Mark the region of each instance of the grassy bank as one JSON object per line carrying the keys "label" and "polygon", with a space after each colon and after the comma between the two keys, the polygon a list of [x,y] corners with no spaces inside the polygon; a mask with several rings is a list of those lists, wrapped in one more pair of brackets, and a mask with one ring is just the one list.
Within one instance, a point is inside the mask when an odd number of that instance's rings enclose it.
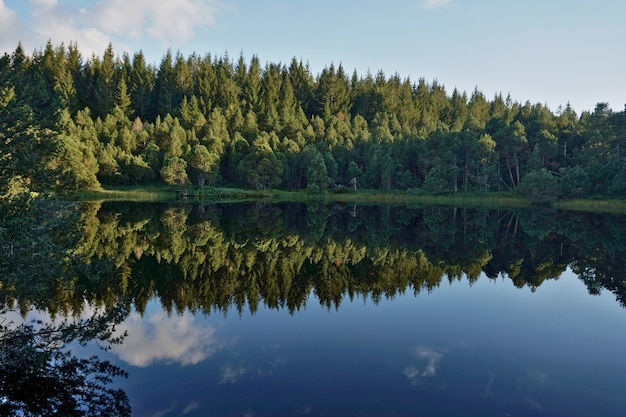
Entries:
{"label": "grassy bank", "polygon": [[[187,202],[236,202],[251,201],[296,202],[308,203],[315,202],[327,203],[334,202],[344,203],[367,204],[430,205],[462,207],[509,208],[523,208],[531,205],[528,199],[512,193],[492,193],[484,195],[458,193],[449,195],[427,195],[403,192],[381,192],[369,190],[350,191],[342,193],[312,193],[300,191],[266,190],[262,191],[238,188],[218,187],[205,187],[201,189],[189,189],[186,198]],[[156,186],[152,187],[114,187],[82,191],[76,194],[77,199],[87,201],[118,201],[141,202],[175,201],[181,199],[181,194],[168,186]],[[593,199],[573,199],[555,202],[551,205],[556,209],[595,212],[626,213],[626,201]]]}
{"label": "grassy bank", "polygon": [[303,190],[299,191],[267,190],[262,191],[245,189],[214,187],[206,187],[201,190],[195,189],[188,192],[187,201],[213,202],[212,201],[228,202],[265,200],[275,202],[295,202],[310,203],[314,202],[329,203],[333,202],[346,203],[369,204],[434,205],[472,207],[486,207],[513,208],[526,207],[530,205],[528,199],[516,195],[504,193],[493,194],[488,196],[471,194],[439,195],[422,195],[414,193],[400,192],[383,192],[371,190],[348,191],[340,193],[329,192],[321,193],[311,193]]}
{"label": "grassy bank", "polygon": [[610,200],[588,199],[574,199],[570,200],[560,201],[553,203],[553,208],[564,210],[581,211],[605,213],[626,213],[626,201],[620,200]]}
{"label": "grassy bank", "polygon": [[177,192],[169,187],[149,186],[151,187],[119,187],[103,188],[92,190],[83,190],[75,193],[75,198],[84,201],[126,201],[147,202],[172,201],[176,200],[180,197]]}
{"label": "grassy bank", "polygon": [[[335,193],[331,192],[321,193],[311,193],[303,191],[266,190],[262,191],[246,189],[221,187],[205,187],[201,189],[189,189],[186,196],[186,202],[232,202],[265,200],[275,202],[319,202],[326,203],[331,202],[369,204],[438,205],[472,207],[508,207],[515,208],[529,206],[528,200],[522,197],[510,194],[477,195],[471,194],[437,195],[425,195],[403,192],[382,192],[366,190],[354,192]],[[169,187],[112,187],[93,190],[85,190],[76,194],[77,199],[87,201],[100,201],[104,200],[141,202],[170,201],[181,199],[181,194]]]}
{"label": "grassy bank", "polygon": [[[141,202],[165,202],[181,200],[183,196],[180,191],[165,186],[129,187],[109,187],[92,190],[83,190],[75,193],[74,197],[79,200],[84,201],[118,201]],[[197,201],[202,201],[206,202],[215,201],[238,201],[268,199],[273,199],[274,195],[273,191],[260,191],[234,188],[214,187],[205,187],[202,189],[188,189],[185,199],[192,202]]]}
{"label": "grassy bank", "polygon": [[386,193],[365,191],[361,192],[311,194],[304,192],[286,192],[276,191],[273,200],[281,201],[312,202],[316,201],[367,204],[391,204],[414,205],[435,205],[469,207],[507,207],[511,208],[526,207],[530,205],[529,201],[523,197],[501,194],[488,196],[468,194],[442,195],[422,195],[403,192],[392,192]]}

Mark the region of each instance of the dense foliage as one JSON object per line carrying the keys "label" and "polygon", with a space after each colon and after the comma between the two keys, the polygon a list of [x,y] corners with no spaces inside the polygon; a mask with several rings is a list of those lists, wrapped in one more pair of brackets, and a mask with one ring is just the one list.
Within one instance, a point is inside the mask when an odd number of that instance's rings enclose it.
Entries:
{"label": "dense foliage", "polygon": [[568,105],[555,114],[542,104],[522,104],[498,95],[489,100],[477,89],[469,94],[455,89],[450,95],[437,81],[403,79],[398,75],[346,73],[342,65],[331,65],[315,76],[302,61],[262,64],[256,55],[252,59],[173,54],[168,50],[158,65],[147,63],[142,52],[118,57],[110,45],[101,57],[83,58],[75,44],[56,46],[48,43],[44,49],[27,55],[21,46],[0,58],[0,191],[8,195],[21,189],[69,191],[107,184],[146,184],[162,182],[180,187],[222,184],[264,188],[276,187],[322,191],[335,185],[432,193],[465,191],[518,190],[539,203],[559,198],[598,195],[621,197],[626,189],[625,163],[626,115],[611,111],[606,103],[599,103],[593,112],[578,114]]}

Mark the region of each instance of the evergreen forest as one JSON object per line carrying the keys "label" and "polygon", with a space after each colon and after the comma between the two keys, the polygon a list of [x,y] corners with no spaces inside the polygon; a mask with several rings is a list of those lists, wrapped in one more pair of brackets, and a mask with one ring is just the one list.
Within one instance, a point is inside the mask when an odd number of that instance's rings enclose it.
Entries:
{"label": "evergreen forest", "polygon": [[158,63],[148,64],[143,53],[116,55],[111,44],[101,56],[82,57],[77,44],[48,45],[29,54],[19,44],[13,52],[0,57],[0,194],[10,198],[26,191],[65,193],[114,185],[168,184],[179,189],[217,185],[265,190],[272,188],[318,192],[335,189],[403,190],[412,193],[439,194],[462,192],[484,193],[499,191],[519,193],[540,204],[558,199],[597,196],[620,199],[626,189],[626,113],[612,111],[607,103],[598,103],[594,110],[578,114],[569,105],[554,112],[542,104],[521,103],[500,94],[488,98],[480,91],[449,91],[437,81],[413,80],[396,75],[347,73],[342,65],[331,64],[313,75],[308,65],[294,58],[290,63],[262,63],[257,55],[250,58],[173,53],[169,49]]}

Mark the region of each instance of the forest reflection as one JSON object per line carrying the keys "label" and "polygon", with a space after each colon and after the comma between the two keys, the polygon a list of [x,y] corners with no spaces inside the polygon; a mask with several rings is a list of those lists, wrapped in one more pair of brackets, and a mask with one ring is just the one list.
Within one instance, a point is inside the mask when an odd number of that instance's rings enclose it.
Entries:
{"label": "forest reflection", "polygon": [[[85,343],[93,339],[116,344],[116,352],[126,364],[141,368],[159,362],[195,365],[220,351],[224,342],[208,322],[198,328],[190,323],[200,315],[255,313],[266,308],[296,312],[315,302],[328,309],[341,309],[342,303],[361,298],[376,302],[402,295],[436,291],[440,285],[457,281],[503,280],[526,291],[536,291],[546,280],[557,279],[569,268],[586,286],[591,295],[608,289],[622,307],[626,306],[626,262],[626,219],[624,215],[583,213],[540,209],[499,210],[438,207],[407,207],[383,205],[241,203],[194,205],[177,204],[79,203],[35,201],[26,210],[16,209],[0,233],[12,238],[0,240],[0,340],[3,344],[0,392],[0,414],[45,415],[48,409],[97,410],[113,407],[118,415],[130,415],[130,402],[122,390],[107,387],[114,378],[127,376],[124,370],[95,356],[86,361],[72,355],[71,343]],[[437,347],[417,344],[413,353],[416,364],[405,366],[402,374],[414,385],[431,374],[443,356]],[[32,310],[44,311],[51,318],[84,318],[94,311],[104,312],[73,325],[72,320],[38,330],[39,322],[12,328],[7,314],[19,313],[25,317]],[[220,384],[238,379],[243,371],[236,366],[222,369]],[[105,382],[89,385],[89,374]],[[112,338],[114,329],[129,337]]]}
{"label": "forest reflection", "polygon": [[618,302],[625,306],[624,265],[626,223],[623,216],[559,211],[549,209],[497,210],[436,207],[415,207],[302,204],[267,204],[158,205],[154,204],[83,203],[81,222],[81,238],[73,252],[74,256],[88,261],[90,274],[78,275],[71,290],[55,294],[54,306],[81,306],[86,295],[97,304],[112,305],[122,297],[130,297],[137,311],[143,312],[149,299],[157,298],[168,312],[198,312],[257,311],[259,305],[296,312],[312,300],[311,295],[327,308],[338,308],[345,298],[365,297],[375,301],[408,292],[432,291],[444,282],[466,279],[473,284],[483,273],[490,279],[504,277],[520,288],[526,287],[533,291],[547,279],[557,279],[568,266],[583,280],[592,295],[606,289],[614,293]]}

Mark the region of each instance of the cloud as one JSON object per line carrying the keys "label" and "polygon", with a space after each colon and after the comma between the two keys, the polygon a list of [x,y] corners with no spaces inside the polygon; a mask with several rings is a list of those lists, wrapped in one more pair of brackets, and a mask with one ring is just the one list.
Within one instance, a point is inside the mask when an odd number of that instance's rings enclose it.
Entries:
{"label": "cloud", "polygon": [[193,365],[205,360],[222,347],[215,337],[216,330],[212,326],[195,322],[192,314],[188,312],[180,316],[168,317],[165,312],[159,311],[142,318],[138,313],[134,312],[118,327],[120,331],[127,331],[128,335],[125,339],[123,344],[112,348],[112,352],[128,364],[139,367],[145,367],[156,362],[162,362],[170,364]]}
{"label": "cloud", "polygon": [[49,40],[55,45],[62,43],[77,43],[82,51],[88,55],[92,54],[101,55],[111,41],[111,37],[97,27],[86,25],[81,22],[82,10],[65,6],[56,0],[37,0],[32,2],[32,8],[28,17],[30,31],[23,40],[29,45],[28,49],[41,48],[43,44]]}
{"label": "cloud", "polygon": [[235,367],[231,366],[225,366],[222,371],[219,383],[222,384],[233,384],[237,382],[241,377],[247,373],[247,370],[242,366]]}
{"label": "cloud", "polygon": [[22,29],[17,12],[9,8],[5,5],[3,0],[0,0],[0,50],[5,51],[9,51],[14,50],[17,46],[17,41],[13,41],[17,36],[18,41],[21,37]]}
{"label": "cloud", "polygon": [[[184,43],[196,36],[197,32],[215,25],[218,12],[223,9],[219,0],[179,0],[175,1],[163,0],[103,0],[87,3],[79,7],[75,5],[80,2],[68,2],[60,0],[30,0],[30,8],[24,8],[21,17],[16,11],[6,7],[3,0],[0,0],[0,47],[5,51],[14,50],[19,40],[24,43],[27,50],[40,49],[49,40],[55,45],[62,44],[77,43],[83,54],[89,57],[93,54],[101,56],[109,43],[114,44],[116,51],[130,52],[132,43],[137,42],[142,46],[154,40],[165,48]],[[24,25],[20,24],[19,17],[24,21]],[[27,26],[28,32],[20,29]]]}
{"label": "cloud", "polygon": [[169,45],[171,41],[184,42],[192,38],[198,29],[213,26],[216,22],[216,15],[220,5],[214,0],[181,0],[175,1],[135,0],[131,2],[124,0],[103,0],[90,10],[84,10],[83,15],[86,21],[103,31],[117,35],[128,35],[132,38],[140,38],[146,36],[165,45]]}
{"label": "cloud", "polygon": [[413,366],[408,366],[403,370],[403,374],[408,378],[412,385],[415,385],[420,383],[422,379],[435,377],[437,374],[440,362],[443,357],[444,352],[424,347],[416,347],[414,351],[415,356],[422,361],[421,362],[419,367]]}
{"label": "cloud", "polygon": [[182,416],[189,414],[196,410],[200,407],[200,404],[198,403],[199,402],[193,401],[187,405],[184,409],[181,415]]}
{"label": "cloud", "polygon": [[454,1],[452,0],[424,0],[422,3],[422,7],[429,10],[439,8],[452,3]]}

